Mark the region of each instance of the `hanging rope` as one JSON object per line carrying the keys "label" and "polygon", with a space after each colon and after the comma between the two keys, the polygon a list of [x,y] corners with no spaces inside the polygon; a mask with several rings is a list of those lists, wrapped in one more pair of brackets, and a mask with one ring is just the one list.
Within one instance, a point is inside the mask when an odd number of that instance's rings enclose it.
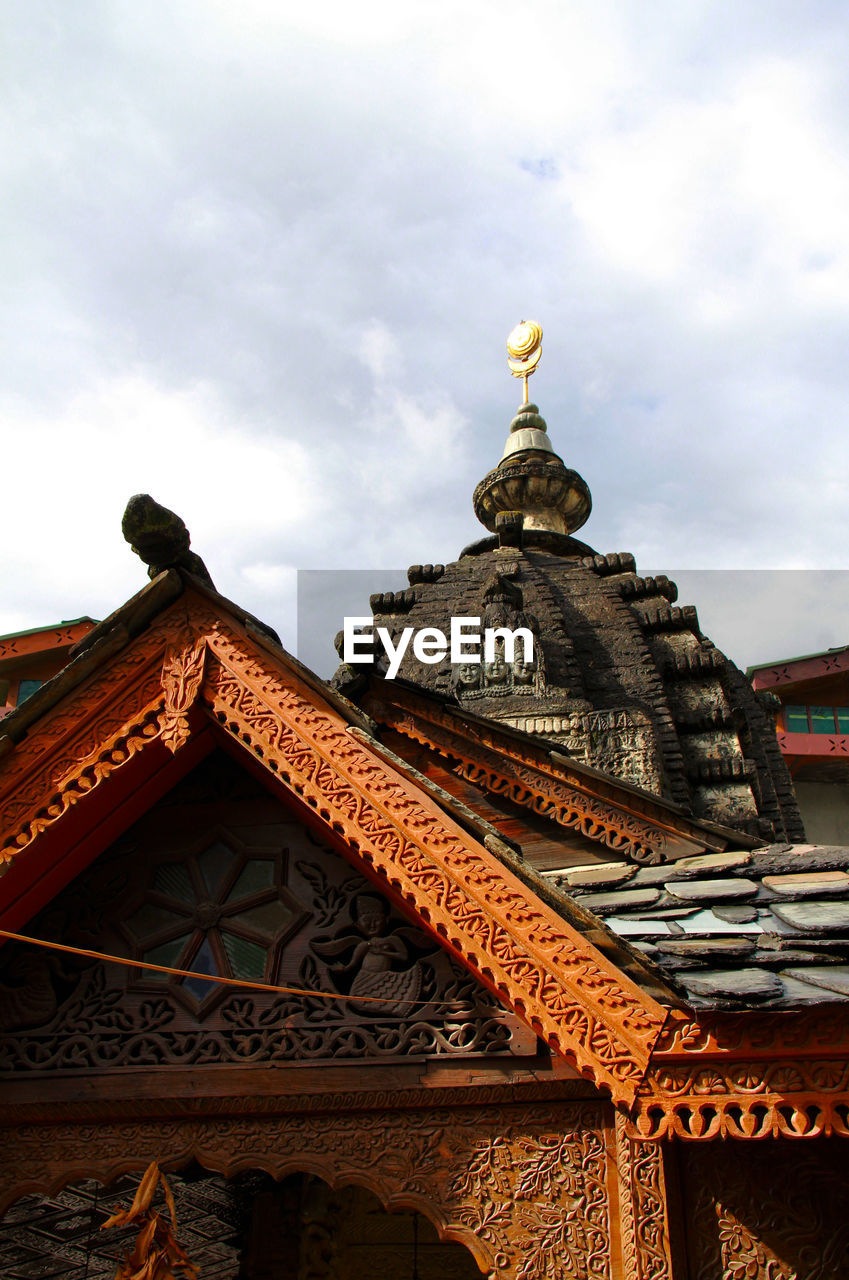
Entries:
{"label": "hanging rope", "polygon": [[[241,988],[347,1002],[388,1004],[384,997],[372,997],[316,990],[256,982],[245,979],[206,974],[201,972],[174,968],[49,941],[0,929],[0,937],[37,946],[64,953],[144,970],[154,971],[172,976],[183,977]],[[443,1007],[465,1007],[462,1002],[437,999],[427,1000],[393,998],[392,1003],[419,1006],[433,1004]]]}

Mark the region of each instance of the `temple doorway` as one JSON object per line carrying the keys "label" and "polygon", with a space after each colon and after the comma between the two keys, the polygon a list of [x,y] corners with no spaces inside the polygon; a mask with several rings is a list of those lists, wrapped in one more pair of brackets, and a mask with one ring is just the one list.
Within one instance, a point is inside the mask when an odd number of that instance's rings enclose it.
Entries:
{"label": "temple doorway", "polygon": [[[200,1280],[480,1280],[481,1274],[470,1252],[460,1244],[441,1241],[427,1216],[409,1211],[388,1213],[373,1194],[358,1185],[332,1189],[320,1179],[300,1172],[276,1182],[266,1174],[250,1172],[229,1180],[196,1167],[168,1176],[177,1207],[179,1241],[189,1258],[200,1267]],[[90,1180],[76,1182],[50,1196],[30,1195],[15,1202],[0,1221],[0,1276],[12,1280],[114,1280],[117,1261],[131,1246],[135,1232],[101,1231],[100,1226],[117,1206],[127,1207],[132,1200],[141,1175],[132,1174],[105,1188]]]}
{"label": "temple doorway", "polygon": [[244,1255],[237,1280],[392,1280],[480,1280],[480,1272],[470,1253],[461,1244],[440,1242],[435,1228],[424,1215],[410,1212],[387,1213],[377,1199],[364,1188],[350,1186],[334,1191],[318,1178],[296,1175],[259,1190],[254,1199]]}

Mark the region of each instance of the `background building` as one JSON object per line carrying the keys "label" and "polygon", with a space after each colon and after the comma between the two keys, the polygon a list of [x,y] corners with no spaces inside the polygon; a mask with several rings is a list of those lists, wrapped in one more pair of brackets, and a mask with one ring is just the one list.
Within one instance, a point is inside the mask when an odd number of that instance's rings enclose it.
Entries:
{"label": "background building", "polygon": [[97,623],[88,616],[52,625],[0,636],[0,719],[22,703],[65,666],[69,660],[73,647],[89,633]]}
{"label": "background building", "polygon": [[790,772],[808,839],[820,843],[849,844],[849,646],[749,667],[748,674],[756,691],[768,691],[776,695],[775,716],[779,747]]}

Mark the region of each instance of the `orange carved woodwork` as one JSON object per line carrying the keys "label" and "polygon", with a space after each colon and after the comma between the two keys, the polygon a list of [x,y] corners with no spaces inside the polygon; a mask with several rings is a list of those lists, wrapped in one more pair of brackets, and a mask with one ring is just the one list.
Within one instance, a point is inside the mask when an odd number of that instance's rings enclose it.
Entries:
{"label": "orange carved woodwork", "polygon": [[[570,1280],[579,1274],[590,1280],[671,1280],[662,1168],[657,1147],[632,1142],[620,1127],[613,1129],[611,1109],[600,1101],[475,1102],[473,1089],[464,1103],[435,1102],[408,1111],[389,1097],[361,1098],[359,1105],[332,1106],[333,1099],[302,1099],[290,1109],[257,1114],[249,1099],[233,1100],[233,1114],[171,1115],[145,1120],[102,1117],[98,1123],[31,1124],[13,1134],[0,1175],[0,1208],[27,1191],[47,1192],[81,1176],[107,1181],[124,1172],[140,1172],[157,1157],[167,1169],[178,1169],[191,1160],[229,1177],[245,1169],[265,1170],[278,1180],[297,1170],[312,1173],[332,1186],[358,1184],[373,1192],[388,1209],[414,1209],[429,1216],[443,1238],[468,1247],[483,1272],[495,1280]],[[626,1228],[620,1233],[617,1203]]]}
{"label": "orange carved woodwork", "polygon": [[724,850],[728,840],[717,832],[707,833],[678,813],[672,815],[661,802],[647,795],[638,796],[612,779],[607,780],[558,754],[556,767],[545,747],[514,734],[508,740],[500,726],[476,720],[473,724],[462,721],[441,705],[406,688],[389,689],[386,683],[372,687],[363,701],[364,708],[382,724],[430,748],[452,763],[454,773],[484,790],[500,795],[564,828],[590,838],[639,863],[656,864],[709,849]]}
{"label": "orange carved woodwork", "polygon": [[673,1136],[685,1139],[792,1137],[807,1138],[835,1134],[849,1137],[849,1020],[840,1005],[799,1013],[706,1014],[699,1018],[673,1013],[653,1054],[652,1063],[631,1115],[633,1135],[654,1139]]}
{"label": "orange carved woodwork", "polygon": [[[631,1137],[645,1140],[672,1134],[691,1139],[847,1133],[846,1017],[800,1014],[687,1016],[670,1012],[519,879],[507,864],[456,823],[426,791],[351,727],[364,724],[361,715],[309,680],[281,650],[243,624],[219,601],[192,587],[160,609],[136,635],[111,636],[109,653],[99,661],[95,648],[79,679],[0,759],[0,858],[8,868],[1,882],[4,927],[19,927],[218,741],[237,754],[347,858],[393,897],[559,1054],[631,1112]],[[616,798],[579,792],[586,781],[543,764],[534,747],[518,745],[511,773],[499,744],[496,770],[529,806],[565,823],[562,788],[581,794],[583,832],[644,860],[661,850],[655,835],[666,818],[640,797],[633,813],[618,810]],[[447,715],[430,704],[416,725],[416,709],[404,708],[406,728],[446,752]],[[497,746],[480,730],[480,751]]]}
{"label": "orange carved woodwork", "polygon": [[98,803],[140,756],[151,764],[136,775],[165,789],[167,755],[179,761],[201,729],[192,729],[189,716],[193,703],[202,704],[226,741],[246,751],[268,779],[294,798],[349,859],[415,912],[424,925],[562,1056],[624,1104],[632,1103],[667,1012],[551,908],[534,897],[497,857],[462,830],[436,803],[354,735],[340,712],[301,679],[279,649],[271,651],[235,621],[212,612],[206,599],[189,591],[125,649],[35,726],[5,762],[0,808],[6,838],[0,855],[14,864],[3,884],[51,871],[54,890],[71,877],[62,873],[63,844],[49,839],[61,822],[68,831],[70,813],[92,826],[103,816]]}

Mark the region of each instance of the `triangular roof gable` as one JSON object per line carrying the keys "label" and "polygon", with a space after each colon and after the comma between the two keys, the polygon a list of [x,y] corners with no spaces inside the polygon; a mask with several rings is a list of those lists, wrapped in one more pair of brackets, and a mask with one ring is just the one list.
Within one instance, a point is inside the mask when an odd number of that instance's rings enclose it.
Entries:
{"label": "triangular roof gable", "polygon": [[250,762],[270,787],[279,788],[348,859],[393,896],[552,1047],[621,1103],[632,1103],[667,1011],[529,888],[495,854],[461,828],[422,787],[395,769],[352,725],[343,708],[278,647],[244,624],[222,601],[192,584],[130,637],[120,620],[97,639],[105,652],[124,645],[99,664],[93,647],[80,681],[30,725],[27,735],[0,765],[0,823],[6,835],[0,854],[10,866],[2,882],[5,928],[18,927],[218,741]]}

